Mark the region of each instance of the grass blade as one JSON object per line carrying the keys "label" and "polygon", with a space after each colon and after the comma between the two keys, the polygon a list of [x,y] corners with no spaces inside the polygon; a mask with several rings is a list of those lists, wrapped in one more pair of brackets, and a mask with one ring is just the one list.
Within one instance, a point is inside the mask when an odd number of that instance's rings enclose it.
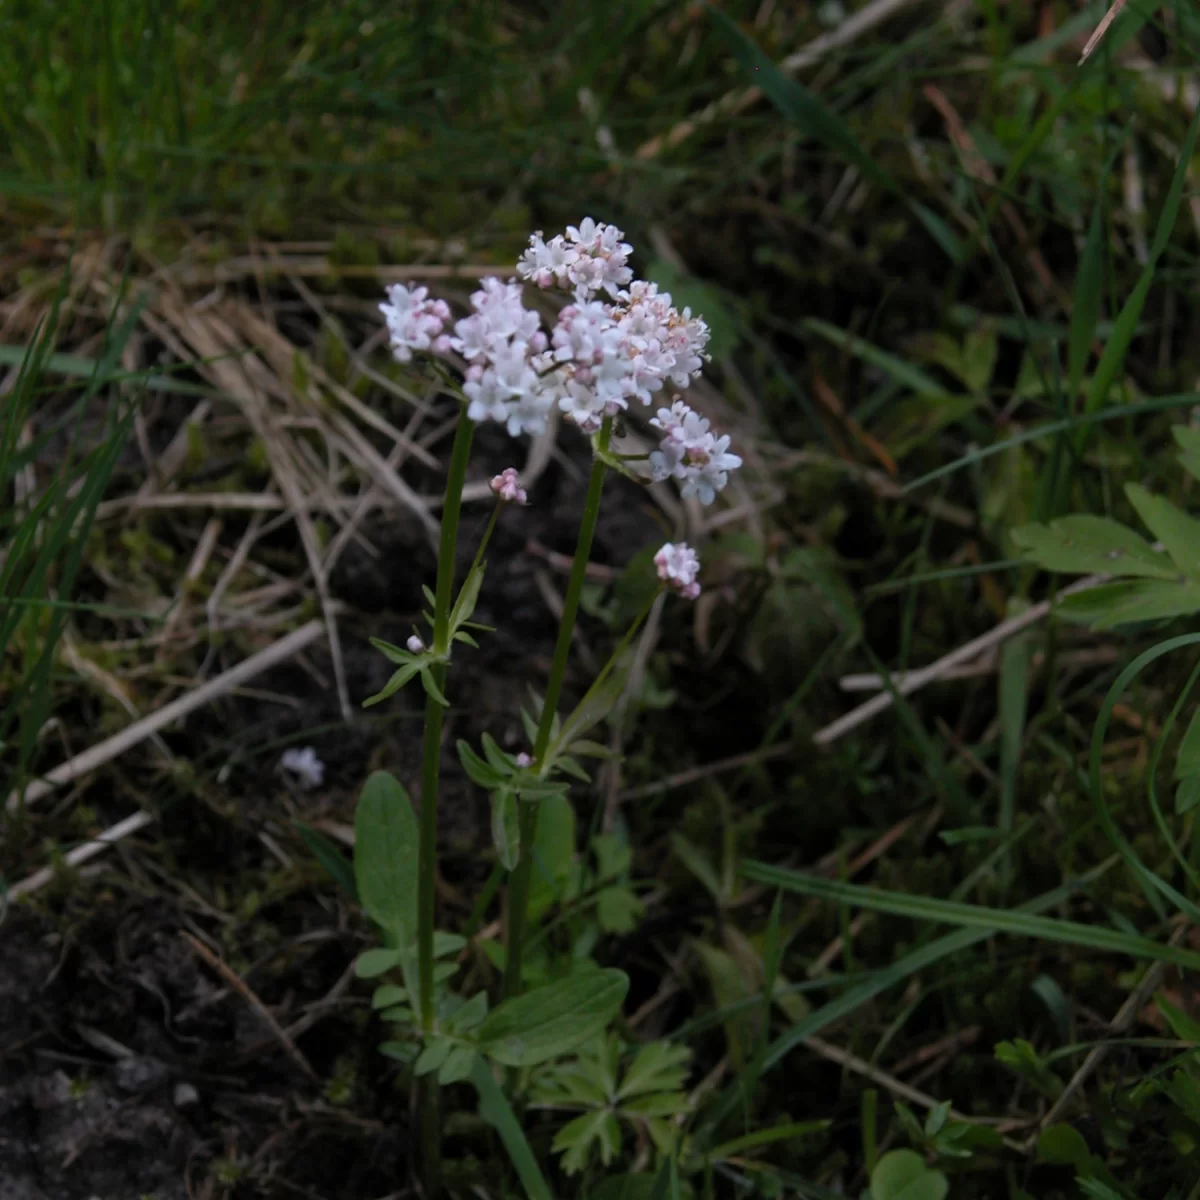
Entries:
{"label": "grass blade", "polygon": [[552,1194],[521,1126],[503,1092],[494,1079],[490,1068],[481,1057],[476,1057],[470,1077],[478,1093],[480,1101],[480,1114],[497,1132],[529,1200],[552,1200]]}
{"label": "grass blade", "polygon": [[991,908],[947,900],[895,892],[817,877],[803,872],[753,861],[743,864],[742,873],[749,880],[843,904],[914,919],[957,925],[965,929],[987,929],[989,934],[1006,933],[1127,955],[1142,961],[1160,961],[1194,969],[1200,968],[1200,953],[1098,925],[1090,925],[1040,916],[1032,913]]}

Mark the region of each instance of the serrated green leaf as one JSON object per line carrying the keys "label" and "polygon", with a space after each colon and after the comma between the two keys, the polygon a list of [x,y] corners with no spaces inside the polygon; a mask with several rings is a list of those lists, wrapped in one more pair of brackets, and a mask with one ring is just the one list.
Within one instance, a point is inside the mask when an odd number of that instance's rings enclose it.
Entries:
{"label": "serrated green leaf", "polygon": [[502,1065],[518,1067],[531,1066],[562,1055],[601,1032],[620,1009],[629,985],[627,975],[615,969],[595,970],[588,969],[503,1002],[491,1012],[478,1029],[478,1041],[481,1052]]}
{"label": "serrated green leaf", "polygon": [[619,1150],[621,1137],[619,1125],[614,1115],[607,1110],[601,1109],[586,1113],[569,1122],[557,1134],[552,1144],[552,1152],[562,1154],[562,1168],[569,1175],[577,1174],[584,1169],[594,1143],[599,1147],[602,1163],[607,1166]]}
{"label": "serrated green leaf", "polygon": [[493,792],[491,826],[492,838],[499,860],[506,870],[511,871],[515,869],[520,853],[519,806],[516,795],[506,787]]}
{"label": "serrated green leaf", "polygon": [[688,1111],[687,1097],[679,1092],[654,1092],[634,1097],[620,1105],[623,1112],[641,1117],[674,1116]]}
{"label": "serrated green leaf", "polygon": [[1200,522],[1186,514],[1166,499],[1152,494],[1136,483],[1129,483],[1125,489],[1128,498],[1142,520],[1162,545],[1179,570],[1193,580],[1200,579]]}
{"label": "serrated green leaf", "polygon": [[1059,519],[1047,525],[1031,524],[1013,530],[1011,536],[1025,557],[1048,570],[1066,573],[1101,574],[1174,580],[1179,572],[1166,555],[1160,553],[1133,531],[1111,519],[1087,514],[1080,514]]}
{"label": "serrated green leaf", "polygon": [[655,1041],[642,1046],[623,1076],[617,1095],[619,1100],[647,1092],[664,1091],[675,1091],[683,1088],[687,1080],[691,1051],[688,1047],[664,1041]]}
{"label": "serrated green leaf", "polygon": [[393,675],[381,691],[363,701],[361,706],[369,707],[379,703],[393,695],[409,682],[421,669],[419,659],[399,668]]}
{"label": "serrated green leaf", "polygon": [[398,950],[381,947],[376,947],[368,950],[359,955],[355,962],[355,975],[361,979],[369,979],[377,977],[394,968],[400,964],[401,955]]}
{"label": "serrated green leaf", "polygon": [[1062,617],[1087,623],[1098,631],[1132,623],[1163,620],[1200,611],[1200,583],[1144,579],[1105,584],[1072,594],[1059,601],[1056,610]]}
{"label": "serrated green leaf", "polygon": [[418,839],[417,818],[405,788],[387,772],[376,771],[368,779],[361,794],[356,812],[355,876],[361,902],[372,919],[395,935],[401,947],[412,945],[416,934]]}

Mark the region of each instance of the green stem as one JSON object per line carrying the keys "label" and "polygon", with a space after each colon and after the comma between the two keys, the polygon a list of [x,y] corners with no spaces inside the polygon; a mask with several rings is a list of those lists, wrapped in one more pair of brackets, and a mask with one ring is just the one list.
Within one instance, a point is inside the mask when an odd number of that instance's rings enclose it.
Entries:
{"label": "green stem", "polygon": [[[420,1018],[423,1031],[430,1033],[435,1025],[433,954],[437,844],[437,816],[444,707],[427,694],[423,744],[419,824],[418,905],[417,944]],[[475,425],[462,413],[455,436],[447,480],[442,519],[435,594],[433,650],[444,659],[429,667],[438,691],[444,695],[448,668],[450,623],[461,500]],[[423,1081],[419,1094],[421,1142],[419,1157],[425,1200],[434,1200],[440,1189],[441,1160],[438,1088],[435,1077]]]}
{"label": "green stem", "polygon": [[[602,457],[608,452],[612,429],[612,418],[605,418],[600,433],[591,472],[579,534],[561,616],[553,660],[532,755],[535,764],[540,764],[546,753],[562,688],[588,562],[599,513],[607,465]],[[507,953],[504,977],[504,995],[509,998],[521,992],[522,955],[539,807],[536,802],[519,801],[519,855],[509,885],[507,923]]]}

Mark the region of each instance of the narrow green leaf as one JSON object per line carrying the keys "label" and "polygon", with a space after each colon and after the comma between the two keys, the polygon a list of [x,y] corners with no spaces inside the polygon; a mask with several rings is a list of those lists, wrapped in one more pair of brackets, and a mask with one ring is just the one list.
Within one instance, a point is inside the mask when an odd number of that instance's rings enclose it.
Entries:
{"label": "narrow green leaf", "polygon": [[585,969],[520,996],[505,1000],[489,1014],[478,1030],[479,1051],[502,1065],[518,1067],[532,1066],[564,1054],[602,1031],[619,1011],[629,986],[628,977],[616,969],[598,970]]}
{"label": "narrow green leaf", "polygon": [[444,707],[449,707],[449,702],[435,681],[431,670],[424,668],[419,671],[420,679],[423,687],[428,696]]}
{"label": "narrow green leaf", "polygon": [[991,908],[952,901],[894,892],[824,878],[751,860],[744,865],[741,873],[748,879],[830,901],[894,915],[976,929],[984,928],[1000,932],[1127,955],[1139,961],[1160,961],[1194,969],[1200,968],[1200,953],[1098,925],[1090,925],[1045,917],[1024,912]]}
{"label": "narrow green leaf", "polygon": [[496,1082],[487,1063],[476,1055],[469,1076],[479,1095],[481,1117],[496,1130],[529,1200],[553,1200],[552,1193],[542,1173],[524,1132],[503,1092]]}
{"label": "narrow green leaf", "polygon": [[[1161,211],[1147,262],[1135,287],[1118,316],[1094,374],[1087,396],[1085,410],[1090,413],[1099,410],[1106,400],[1113,383],[1123,366],[1161,256],[1173,230],[1193,156],[1200,119],[1199,106],[1189,126],[1179,157],[1171,185]],[[1087,436],[1081,432],[1077,443],[1081,445]]]}
{"label": "narrow green leaf", "polygon": [[1103,203],[1098,200],[1095,206],[1076,276],[1073,294],[1068,346],[1068,402],[1073,406],[1079,395],[1081,384],[1099,319],[1102,295],[1102,276],[1105,248],[1102,217]]}
{"label": "narrow green leaf", "polygon": [[335,881],[356,904],[359,899],[353,864],[346,859],[329,838],[302,822],[296,820],[292,823],[313,855]]}
{"label": "narrow green leaf", "polygon": [[416,675],[421,669],[420,660],[409,663],[399,668],[380,691],[362,702],[362,707],[369,707],[388,699],[398,691]]}
{"label": "narrow green leaf", "polygon": [[356,813],[355,875],[362,904],[374,921],[396,935],[401,946],[411,946],[416,936],[418,840],[417,818],[407,792],[395,778],[386,772],[376,771],[368,778],[361,794]]}
{"label": "narrow green leaf", "polygon": [[491,827],[493,843],[501,863],[507,871],[514,871],[520,852],[519,817],[518,801],[516,795],[505,787],[493,793]]}
{"label": "narrow green leaf", "polygon": [[1195,776],[1200,776],[1200,708],[1198,708],[1190,721],[1178,750],[1174,774],[1176,781]]}

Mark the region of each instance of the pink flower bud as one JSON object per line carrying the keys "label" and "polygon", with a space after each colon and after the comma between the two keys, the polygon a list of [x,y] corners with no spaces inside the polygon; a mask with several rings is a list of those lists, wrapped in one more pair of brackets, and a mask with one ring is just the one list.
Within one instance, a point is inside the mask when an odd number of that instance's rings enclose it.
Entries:
{"label": "pink flower bud", "polygon": [[528,502],[527,492],[519,486],[519,476],[516,468],[510,467],[491,479],[489,484],[491,491],[503,502],[524,505]]}

